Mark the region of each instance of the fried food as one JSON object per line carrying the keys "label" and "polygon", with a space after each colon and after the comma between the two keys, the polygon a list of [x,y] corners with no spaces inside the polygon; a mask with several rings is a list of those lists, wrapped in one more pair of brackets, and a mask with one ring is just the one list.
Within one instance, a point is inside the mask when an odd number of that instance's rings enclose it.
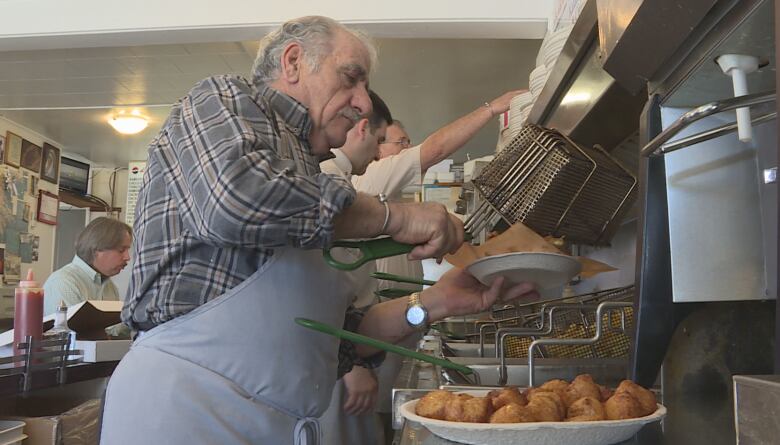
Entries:
{"label": "fried food", "polygon": [[614,395],[615,391],[607,387],[602,385],[598,385],[601,394],[600,401],[604,402]]}
{"label": "fried food", "polygon": [[537,389],[537,391],[549,392],[553,392],[559,395],[560,398],[565,401],[564,399],[566,391],[569,386],[569,382],[562,380],[558,379],[554,379],[546,382]]}
{"label": "fried food", "polygon": [[489,423],[518,423],[535,422],[537,421],[530,410],[525,406],[515,403],[508,403],[493,413],[490,418]]}
{"label": "fried food", "polygon": [[593,380],[589,374],[581,374],[576,377],[567,388],[563,397],[563,401],[568,408],[570,406],[576,401],[584,397],[591,397],[600,400],[601,398],[601,392],[599,387]]}
{"label": "fried food", "polygon": [[570,384],[563,380],[551,380],[539,387],[526,389],[522,392],[516,387],[511,386],[491,391],[484,397],[476,397],[463,393],[457,394],[444,390],[433,391],[427,394],[416,403],[415,412],[421,416],[434,419],[458,422],[485,423],[516,423],[539,422],[581,422],[631,419],[646,416],[655,412],[657,406],[655,396],[652,392],[629,380],[623,380],[615,391],[606,387],[596,384],[589,374],[578,375]]}
{"label": "fried food", "polygon": [[627,392],[616,392],[611,398],[606,401],[604,405],[606,416],[608,420],[619,420],[637,418],[642,416],[642,408],[640,403],[634,396]]}
{"label": "fried food", "polygon": [[554,392],[536,391],[531,394],[527,407],[529,411],[538,421],[547,422],[554,422],[561,421],[565,417],[566,411],[564,404],[558,395]]}
{"label": "fried food", "polygon": [[581,422],[605,420],[606,418],[606,413],[602,404],[598,399],[591,397],[584,397],[573,402],[568,409],[565,421],[576,422]]}
{"label": "fried food", "polygon": [[485,397],[474,397],[464,394],[459,394],[447,400],[445,408],[445,420],[459,422],[486,423],[489,419],[492,412],[491,401]]}
{"label": "fried food", "polygon": [[511,403],[517,404],[524,407],[527,403],[525,396],[519,391],[517,387],[511,386],[503,389],[490,391],[487,397],[491,400],[492,408],[495,411]]}
{"label": "fried food", "polygon": [[615,391],[617,393],[626,392],[632,395],[640,404],[642,411],[641,416],[646,416],[656,411],[657,407],[656,397],[652,392],[637,384],[629,380],[623,380]]}
{"label": "fried food", "polygon": [[445,420],[445,408],[448,400],[455,396],[447,390],[437,390],[428,393],[419,400],[415,407],[416,414],[424,417],[441,420]]}

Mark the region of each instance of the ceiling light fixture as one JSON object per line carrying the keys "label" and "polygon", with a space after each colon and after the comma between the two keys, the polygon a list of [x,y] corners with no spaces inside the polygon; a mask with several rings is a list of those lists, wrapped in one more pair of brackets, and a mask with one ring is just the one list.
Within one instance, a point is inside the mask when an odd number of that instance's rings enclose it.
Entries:
{"label": "ceiling light fixture", "polygon": [[118,133],[131,135],[139,133],[148,126],[148,118],[142,115],[140,111],[136,109],[129,112],[120,111],[109,117],[108,122]]}

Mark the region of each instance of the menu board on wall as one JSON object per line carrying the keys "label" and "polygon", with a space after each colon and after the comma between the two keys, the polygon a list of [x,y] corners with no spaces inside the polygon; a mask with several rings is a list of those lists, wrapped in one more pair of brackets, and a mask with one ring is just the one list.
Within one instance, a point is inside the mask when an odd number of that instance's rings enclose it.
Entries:
{"label": "menu board on wall", "polygon": [[134,222],[135,210],[138,194],[140,190],[146,166],[146,161],[133,161],[129,163],[128,170],[127,196],[126,213],[126,223],[132,227]]}

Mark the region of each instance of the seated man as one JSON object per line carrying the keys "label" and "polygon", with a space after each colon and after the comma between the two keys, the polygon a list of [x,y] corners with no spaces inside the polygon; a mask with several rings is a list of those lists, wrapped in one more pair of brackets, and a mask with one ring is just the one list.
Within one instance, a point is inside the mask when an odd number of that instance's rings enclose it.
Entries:
{"label": "seated man", "polygon": [[54,313],[59,302],[63,300],[68,307],[87,300],[120,300],[116,286],[109,278],[118,274],[128,263],[130,259],[129,251],[132,241],[132,229],[123,222],[108,217],[99,217],[88,224],[79,234],[76,239],[76,254],[72,262],[51,274],[44,284],[44,314]]}

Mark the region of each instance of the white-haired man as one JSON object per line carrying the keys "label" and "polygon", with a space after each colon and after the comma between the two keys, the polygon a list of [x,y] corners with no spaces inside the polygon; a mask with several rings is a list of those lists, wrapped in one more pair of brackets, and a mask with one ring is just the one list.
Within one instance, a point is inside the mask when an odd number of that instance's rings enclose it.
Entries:
{"label": "white-haired man", "polygon": [[[199,83],[174,106],[163,128],[150,145],[148,165],[137,203],[135,265],[122,320],[140,334],[113,374],[106,395],[101,441],[106,444],[145,443],[319,443],[321,435],[317,418],[327,407],[336,377],[350,369],[356,356],[368,357],[377,352],[298,327],[294,318],[309,318],[394,342],[426,323],[453,314],[479,311],[496,301],[502,281],[487,289],[465,272],[456,271],[414,298],[413,313],[426,313],[414,326],[408,324],[406,300],[373,306],[363,314],[349,308],[350,291],[342,275],[326,266],[318,249],[339,238],[363,238],[386,234],[401,242],[416,244],[411,257],[439,257],[462,244],[462,225],[440,206],[386,204],[367,194],[357,194],[345,180],[319,172],[318,162],[333,146],[341,146],[358,116],[371,112],[367,86],[374,50],[360,35],[325,17],[306,17],[286,22],[261,41],[251,80],[230,76],[214,76]],[[518,297],[532,287],[523,284],[502,292],[502,297]]]}

